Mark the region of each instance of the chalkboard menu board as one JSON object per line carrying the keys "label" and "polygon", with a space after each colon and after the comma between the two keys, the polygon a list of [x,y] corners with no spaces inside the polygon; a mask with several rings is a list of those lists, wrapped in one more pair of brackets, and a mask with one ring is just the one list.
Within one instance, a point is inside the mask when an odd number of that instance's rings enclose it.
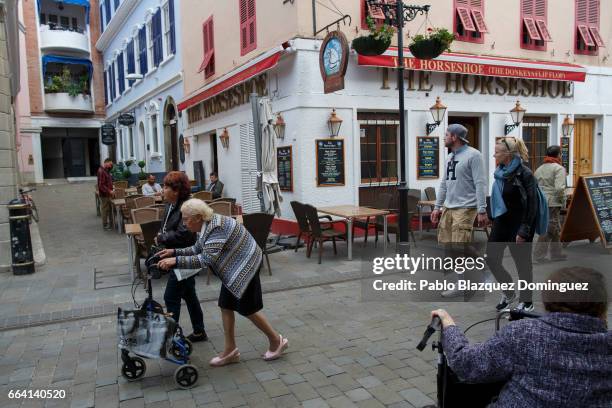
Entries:
{"label": "chalkboard menu board", "polygon": [[317,139],[316,144],[317,181],[317,186],[338,186],[345,185],[344,154],[344,139]]}
{"label": "chalkboard menu board", "polygon": [[200,159],[199,161],[194,161],[193,163],[194,175],[194,179],[196,180],[196,184],[201,188],[199,189],[204,189],[205,187],[205,175],[203,163]]}
{"label": "chalkboard menu board", "polygon": [[417,179],[435,179],[439,178],[439,137],[417,137]]}
{"label": "chalkboard menu board", "polygon": [[280,190],[285,191],[293,191],[292,163],[292,146],[286,146],[282,147],[277,147],[277,176]]}
{"label": "chalkboard menu board", "polygon": [[569,174],[570,152],[570,138],[568,137],[561,137],[561,159],[562,165],[565,169],[566,170],[566,174]]}
{"label": "chalkboard menu board", "polygon": [[597,219],[605,246],[612,245],[612,175],[599,175],[597,176],[588,176],[584,178],[592,206]]}

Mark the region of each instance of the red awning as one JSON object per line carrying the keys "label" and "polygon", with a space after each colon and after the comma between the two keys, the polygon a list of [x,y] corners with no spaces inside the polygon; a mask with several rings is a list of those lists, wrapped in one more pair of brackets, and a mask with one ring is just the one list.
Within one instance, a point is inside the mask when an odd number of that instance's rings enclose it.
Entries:
{"label": "red awning", "polygon": [[276,49],[272,52],[268,52],[257,58],[249,63],[234,70],[204,87],[203,89],[194,95],[189,97],[178,104],[179,111],[184,110],[212,97],[236,85],[246,81],[276,66],[281,56],[281,51]]}
{"label": "red awning", "polygon": [[[444,53],[434,60],[422,60],[414,58],[407,48],[405,51],[405,68],[413,70],[417,70],[489,76],[564,81],[584,82],[586,78],[586,69],[581,66],[572,64],[497,57],[489,57],[450,53]],[[358,55],[358,64],[364,66],[370,66],[394,68],[398,67],[397,47],[390,47],[384,54],[377,56],[368,56]]]}

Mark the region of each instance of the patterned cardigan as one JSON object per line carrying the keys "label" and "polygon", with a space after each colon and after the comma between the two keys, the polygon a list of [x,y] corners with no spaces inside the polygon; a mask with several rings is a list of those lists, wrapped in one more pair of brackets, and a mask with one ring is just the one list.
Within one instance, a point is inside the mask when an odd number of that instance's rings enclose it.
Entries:
{"label": "patterned cardigan", "polygon": [[584,315],[554,312],[537,319],[526,319],[510,323],[504,327],[491,338],[483,343],[469,345],[466,337],[458,327],[450,326],[443,329],[442,343],[450,367],[462,381],[477,383],[507,380],[497,400],[488,406],[498,408],[608,408],[612,407],[612,331],[607,331],[605,320]]}
{"label": "patterned cardigan", "polygon": [[244,227],[231,217],[214,214],[212,219],[205,225],[195,244],[191,247],[176,250],[176,268],[187,269],[199,269],[209,267],[221,280],[223,284],[236,298],[240,299],[251,280],[258,271],[262,258],[262,252],[253,237]]}

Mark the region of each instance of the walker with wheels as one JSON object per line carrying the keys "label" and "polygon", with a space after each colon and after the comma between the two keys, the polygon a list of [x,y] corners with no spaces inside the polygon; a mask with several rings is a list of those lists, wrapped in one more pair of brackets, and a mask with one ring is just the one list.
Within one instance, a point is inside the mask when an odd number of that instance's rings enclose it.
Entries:
{"label": "walker with wheels", "polygon": [[[440,317],[435,316],[430,323],[417,347],[418,351],[423,351],[427,345],[428,340],[436,331],[440,332],[438,341],[432,342],[432,349],[438,351],[437,378],[437,408],[485,408],[498,396],[506,381],[502,381],[487,383],[470,383],[460,380],[448,365],[444,352],[441,339],[442,334]],[[482,323],[495,320],[495,331],[499,330],[501,321],[505,316],[510,321],[526,318],[540,318],[537,314],[526,312],[519,309],[501,311],[495,318],[483,320],[468,327],[464,332],[465,333],[473,327]]]}
{"label": "walker with wheels", "polygon": [[[135,381],[143,377],[146,372],[145,358],[162,358],[168,361],[179,365],[174,373],[175,382],[180,388],[189,389],[197,383],[199,377],[198,368],[189,363],[193,347],[191,342],[185,337],[181,328],[169,314],[164,313],[163,307],[153,299],[151,280],[151,269],[160,260],[155,257],[151,257],[146,261],[147,269],[147,277],[146,284],[148,297],[139,308],[134,310],[118,310],[118,332],[122,363],[121,372],[123,377],[130,381]],[[137,277],[132,286],[133,296],[135,288]]]}

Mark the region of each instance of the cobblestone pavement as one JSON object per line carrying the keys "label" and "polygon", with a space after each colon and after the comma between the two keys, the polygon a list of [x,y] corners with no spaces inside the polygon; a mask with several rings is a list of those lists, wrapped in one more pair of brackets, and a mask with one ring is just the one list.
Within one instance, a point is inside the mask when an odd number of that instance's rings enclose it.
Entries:
{"label": "cobblestone pavement", "polygon": [[[198,385],[188,391],[177,388],[172,377],[177,365],[161,360],[147,360],[147,372],[142,380],[129,383],[121,377],[115,320],[117,306],[131,303],[125,238],[115,232],[103,232],[95,212],[91,183],[40,187],[35,196],[41,216],[40,230],[47,254],[47,264],[29,276],[0,275],[0,407],[242,407],[422,407],[435,402],[435,353],[429,348],[420,353],[415,348],[434,308],[446,307],[461,326],[494,316],[491,298],[485,303],[410,302],[406,301],[362,302],[360,261],[345,262],[345,246],[340,243],[337,257],[327,247],[322,266],[304,256],[304,251],[286,251],[271,255],[272,277],[263,270],[264,310],[274,327],[290,339],[290,347],[283,359],[266,363],[260,358],[267,346],[264,337],[244,318],[237,318],[237,342],[243,358],[239,364],[213,369],[208,366],[209,359],[223,349],[223,332],[216,300],[219,289],[216,279],[207,286],[203,276],[198,279],[198,294],[202,300],[209,343],[196,343],[192,361],[201,370]],[[9,400],[9,390],[66,390],[66,399]],[[471,330],[470,338],[481,341],[493,333],[493,323],[486,323]],[[164,280],[155,281],[155,298],[161,301]],[[180,323],[190,332],[186,310]],[[364,253],[360,242],[355,243],[356,254]],[[145,295],[140,287],[136,298],[143,299]]]}
{"label": "cobblestone pavement", "polygon": [[[120,376],[115,317],[106,317],[2,332],[0,340],[0,406],[94,407],[237,407],[241,406],[262,407],[383,407],[420,407],[432,403],[435,396],[435,353],[429,348],[420,353],[414,349],[429,319],[430,304],[420,303],[360,302],[360,282],[347,282],[273,293],[264,296],[265,311],[275,328],[290,339],[288,353],[276,362],[265,362],[260,358],[266,347],[266,339],[244,318],[237,319],[237,343],[242,355],[241,363],[221,368],[210,368],[206,362],[223,348],[223,334],[218,309],[213,301],[204,304],[206,326],[210,337],[209,343],[196,343],[193,362],[201,370],[198,386],[190,390],[177,389],[172,376],[176,366],[166,361],[147,360],[147,371],[144,380],[128,383]],[[8,390],[63,389],[68,397],[62,400],[8,400]],[[493,315],[474,304],[455,304],[452,310],[458,321],[470,322]],[[493,331],[490,324],[481,333]]]}

